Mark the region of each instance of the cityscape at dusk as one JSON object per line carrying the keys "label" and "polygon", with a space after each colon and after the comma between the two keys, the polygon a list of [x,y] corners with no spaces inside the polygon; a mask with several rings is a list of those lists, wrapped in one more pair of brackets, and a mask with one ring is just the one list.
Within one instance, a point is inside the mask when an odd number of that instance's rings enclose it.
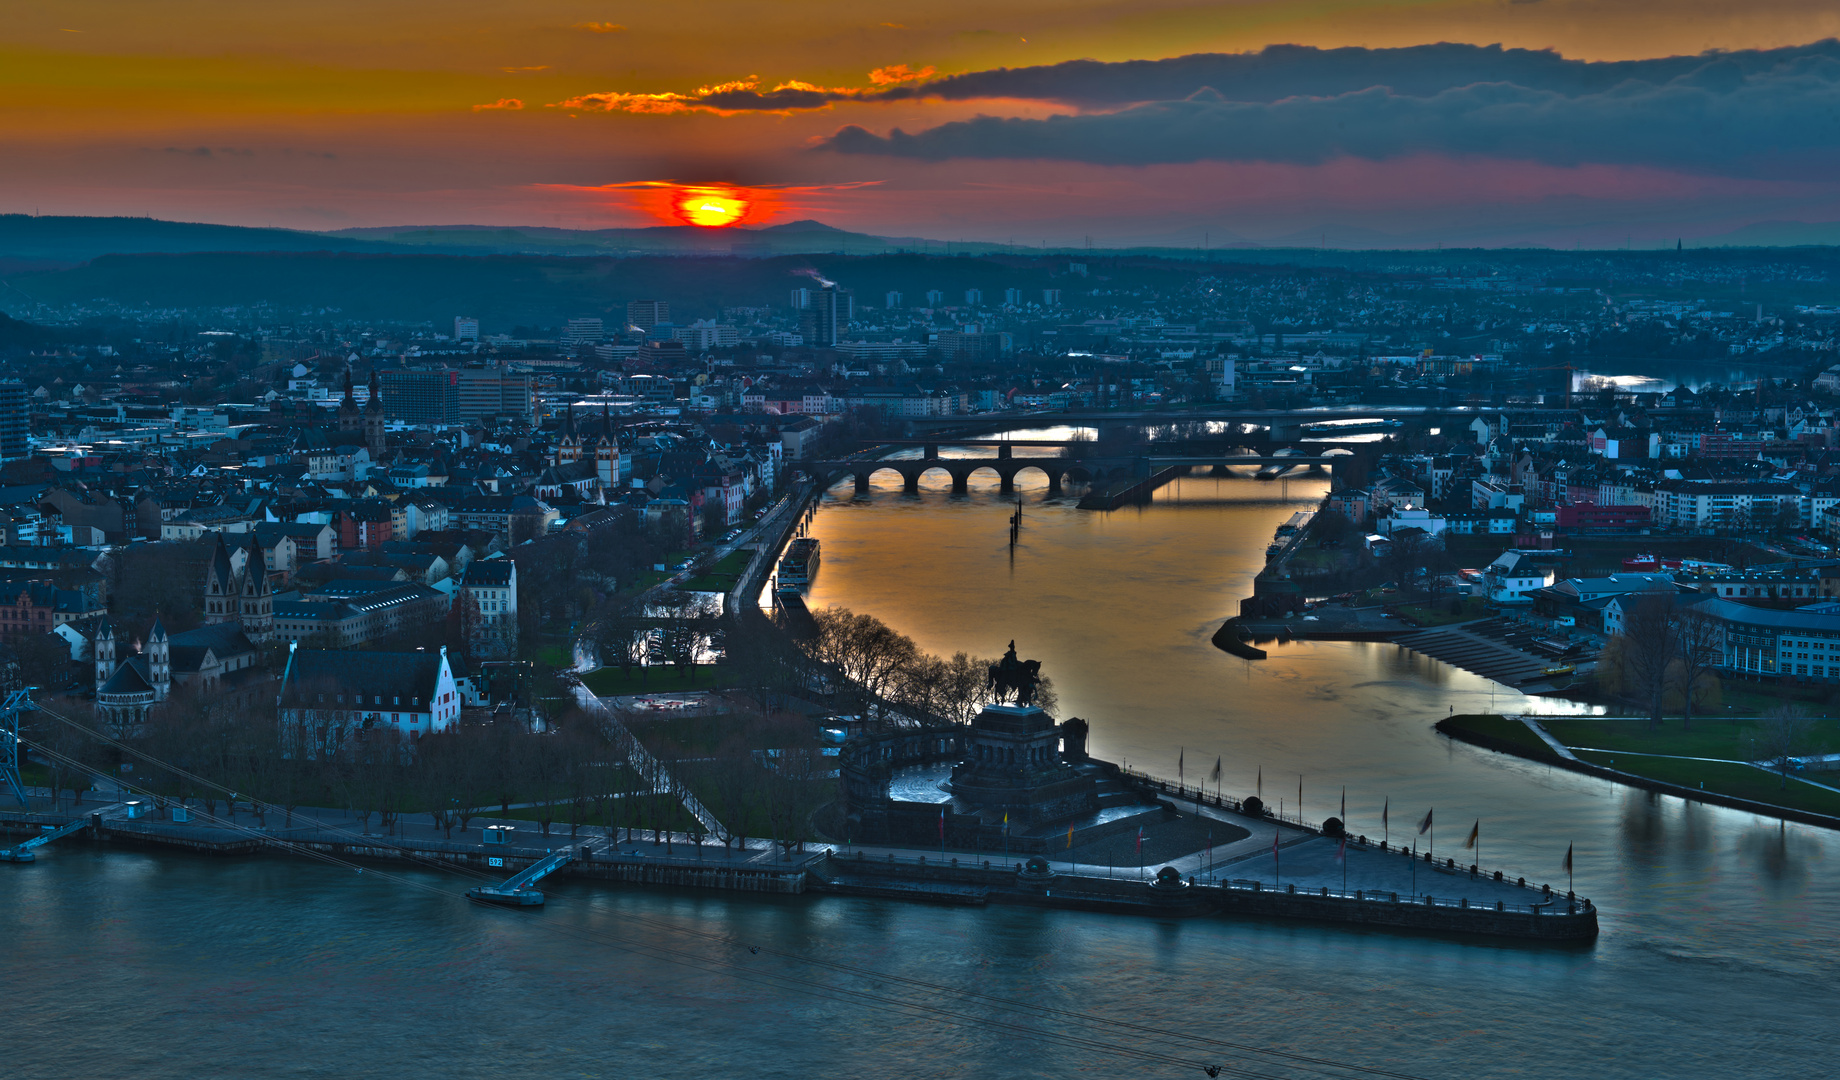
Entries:
{"label": "cityscape at dusk", "polygon": [[1825,1075],[1840,894],[1840,9],[1804,0],[1482,0],[608,4],[60,2],[21,4],[0,36],[0,949],[8,1078],[263,1076],[850,1077],[1679,1078]]}

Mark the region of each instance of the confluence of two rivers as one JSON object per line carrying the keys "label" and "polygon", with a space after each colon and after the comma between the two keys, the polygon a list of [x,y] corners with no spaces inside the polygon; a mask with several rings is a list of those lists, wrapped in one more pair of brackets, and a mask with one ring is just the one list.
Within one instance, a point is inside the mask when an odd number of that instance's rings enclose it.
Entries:
{"label": "confluence of two rivers", "polygon": [[[224,860],[73,845],[0,873],[0,1008],[9,1077],[426,1076],[1175,1076],[1188,1068],[1092,1052],[1068,1040],[1090,1039],[1286,1077],[1356,1074],[1192,1046],[1099,1023],[1009,1015],[957,996],[970,992],[1424,1076],[1761,1077],[1827,1074],[1840,1051],[1832,1025],[1840,894],[1825,866],[1840,836],[1661,797],[1444,741],[1430,726],[1450,711],[1553,707],[1387,644],[1309,643],[1274,648],[1266,662],[1244,662],[1213,649],[1208,637],[1247,592],[1277,523],[1320,497],[1323,480],[1183,479],[1148,507],[1098,515],[1050,500],[1027,473],[1021,543],[1010,557],[1006,500],[986,473],[955,499],[939,474],[908,498],[888,473],[866,499],[835,487],[813,522],[824,552],[809,602],[874,613],[933,652],[996,656],[1011,638],[1054,679],[1063,713],[1091,721],[1095,754],[1173,777],[1179,752],[1192,779],[1221,759],[1228,793],[1249,794],[1262,768],[1267,800],[1293,809],[1300,772],[1307,816],[1335,813],[1345,784],[1351,829],[1378,838],[1387,802],[1397,839],[1435,805],[1440,849],[1455,855],[1472,821],[1481,818],[1485,863],[1563,887],[1562,853],[1575,843],[1577,890],[1600,904],[1603,935],[1587,949],[1457,940],[1299,923],[1153,920],[1022,908],[959,909],[854,898],[756,896],[553,881],[551,905],[538,912],[490,910],[321,865],[279,858]],[[895,997],[1042,1030],[1035,1039],[983,1022],[944,1024],[886,1003]],[[941,986],[933,991],[849,974],[861,968]],[[469,883],[410,871],[457,896]],[[786,952],[849,968],[804,967]]]}

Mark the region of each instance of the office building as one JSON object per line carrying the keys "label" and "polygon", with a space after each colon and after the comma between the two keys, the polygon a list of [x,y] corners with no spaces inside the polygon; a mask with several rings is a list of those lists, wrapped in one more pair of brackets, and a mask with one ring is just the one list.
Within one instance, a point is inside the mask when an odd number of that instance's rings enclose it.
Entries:
{"label": "office building", "polygon": [[384,414],[387,419],[416,424],[446,425],[459,422],[459,372],[445,368],[423,369],[386,370],[382,373]]}
{"label": "office building", "polygon": [[0,382],[0,461],[18,460],[28,456],[29,409],[28,392],[22,383],[15,381]]}
{"label": "office building", "polygon": [[630,301],[627,306],[627,322],[629,326],[648,332],[658,324],[670,322],[668,303],[661,300],[642,299]]}
{"label": "office building", "polygon": [[599,318],[571,318],[567,322],[561,337],[562,343],[566,346],[592,346],[599,343],[603,335],[603,320]]}
{"label": "office building", "polygon": [[885,297],[885,307],[890,310],[899,309],[903,304],[903,294],[898,291],[888,291]]}
{"label": "office building", "polygon": [[454,318],[454,341],[479,341],[479,323],[476,318],[461,316]]}
{"label": "office building", "polygon": [[981,305],[983,301],[982,293],[980,289],[973,288],[965,290],[964,297],[964,301],[967,306],[976,307]]}
{"label": "office building", "polygon": [[800,314],[800,328],[807,344],[819,347],[834,347],[844,338],[853,318],[853,294],[832,284],[827,284],[817,291],[797,290],[809,294],[809,304]]}
{"label": "office building", "polygon": [[535,401],[531,377],[526,374],[515,374],[498,367],[464,368],[457,372],[457,405],[459,422],[468,423],[494,416],[529,421],[534,417]]}
{"label": "office building", "polygon": [[1042,303],[1044,307],[1058,307],[1061,303],[1061,289],[1042,289]]}

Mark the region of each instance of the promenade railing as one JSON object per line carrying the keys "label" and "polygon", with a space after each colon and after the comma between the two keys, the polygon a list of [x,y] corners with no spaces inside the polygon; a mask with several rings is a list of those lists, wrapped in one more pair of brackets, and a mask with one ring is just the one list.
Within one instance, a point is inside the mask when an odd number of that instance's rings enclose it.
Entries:
{"label": "promenade railing", "polygon": [[[1541,915],[1579,915],[1593,910],[1590,900],[1543,890],[1540,900],[1521,903],[1474,901],[1465,897],[1439,896],[1433,893],[1374,889],[1340,889],[1238,878],[1202,881],[1200,876],[1190,878],[1188,887],[1341,901],[1356,904],[1406,905],[1480,912],[1492,911]],[[1031,880],[1025,870],[1029,860],[1018,856],[987,858],[968,854],[916,855],[859,851],[832,851],[831,856],[839,865],[871,871],[877,867],[905,867],[946,872],[979,871],[1012,874],[1024,881]],[[1048,873],[1032,879],[1039,882],[1052,881],[1056,890],[1077,890],[1083,885],[1102,886],[1109,891],[1138,882],[1149,888],[1155,873],[1149,866],[1115,868],[1118,873],[1108,877],[1093,873],[1094,864],[1049,860],[1044,860]]]}

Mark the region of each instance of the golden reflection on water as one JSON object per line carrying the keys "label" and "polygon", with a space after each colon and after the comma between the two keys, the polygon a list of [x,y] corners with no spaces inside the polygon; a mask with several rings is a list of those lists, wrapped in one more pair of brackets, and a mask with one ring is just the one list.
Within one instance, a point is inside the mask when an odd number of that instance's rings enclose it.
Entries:
{"label": "golden reflection on water", "polygon": [[1326,477],[1264,482],[1246,478],[1190,477],[1162,489],[1150,506],[1103,513],[1077,510],[1072,497],[1047,499],[1045,481],[1031,472],[1018,481],[1024,526],[1013,556],[1006,539],[1015,497],[1002,496],[994,474],[974,476],[969,495],[952,496],[944,473],[930,474],[918,495],[904,495],[897,475],[883,472],[861,498],[847,481],[829,491],[812,527],[824,554],[808,600],[815,607],[835,604],[879,616],[932,652],[998,656],[1013,637],[1020,655],[1040,659],[1060,698],[1062,713],[1091,721],[1094,754],[1193,782],[1208,776],[1219,759],[1226,794],[1252,794],[1262,780],[1266,800],[1295,809],[1300,776],[1307,817],[1341,812],[1344,785],[1351,829],[1410,840],[1410,823],[1435,806],[1439,853],[1454,853],[1469,824],[1481,819],[1485,861],[1537,880],[1554,880],[1567,843],[1577,844],[1580,891],[1621,898],[1627,914],[1635,894],[1692,905],[1721,874],[1740,873],[1747,896],[1765,880],[1772,903],[1804,890],[1807,866],[1821,862],[1830,834],[1803,829],[1804,843],[1735,842],[1750,816],[1669,799],[1649,807],[1645,793],[1445,740],[1431,726],[1450,712],[1555,712],[1578,708],[1558,699],[1537,699],[1392,644],[1332,642],[1269,644],[1265,661],[1244,661],[1215,649],[1209,638],[1248,593],[1278,523],[1321,499]]}

